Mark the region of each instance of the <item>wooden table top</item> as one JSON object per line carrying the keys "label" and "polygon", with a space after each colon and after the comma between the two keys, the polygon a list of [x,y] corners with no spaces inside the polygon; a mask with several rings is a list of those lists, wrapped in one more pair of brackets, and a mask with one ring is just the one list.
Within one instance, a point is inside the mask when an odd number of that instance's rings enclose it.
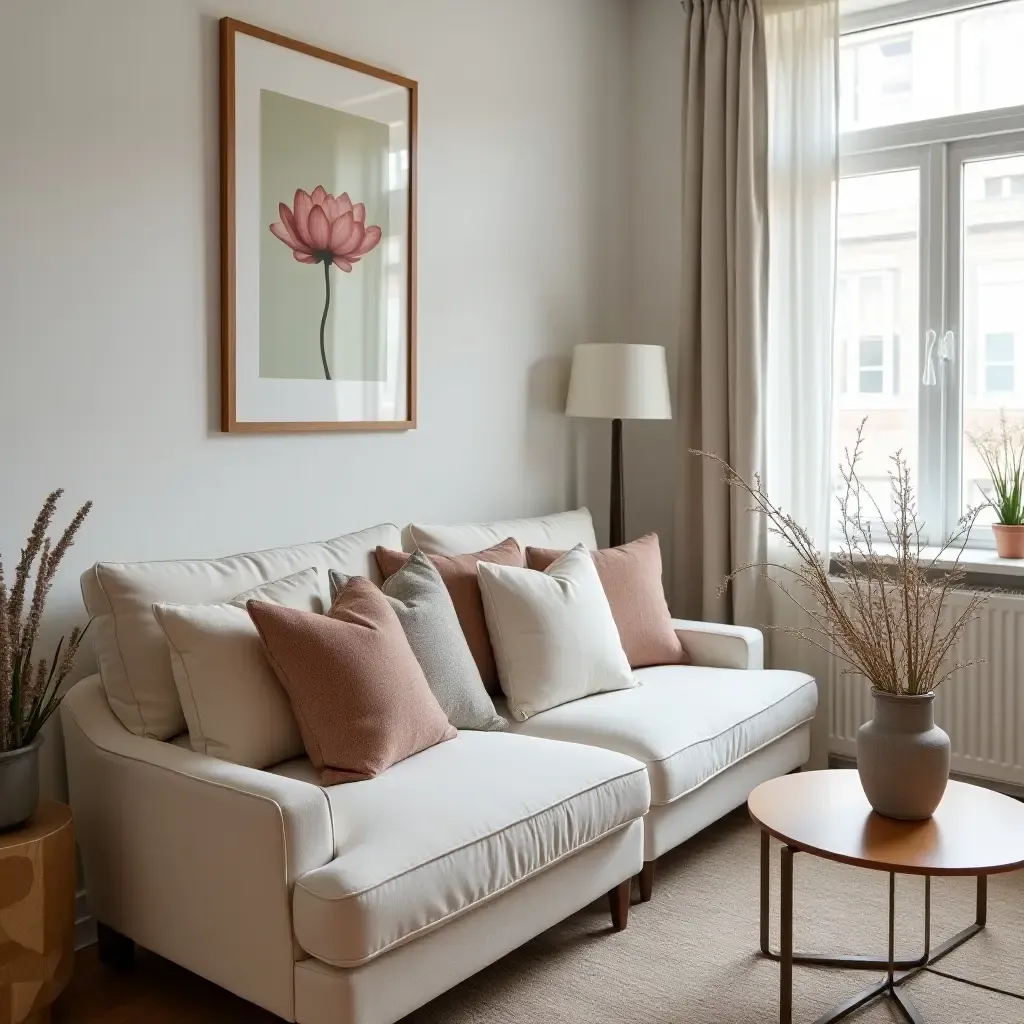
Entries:
{"label": "wooden table top", "polygon": [[1024,867],[1024,804],[995,791],[953,780],[948,783],[942,802],[932,818],[921,822],[899,821],[876,814],[867,802],[856,770],[829,770],[797,773],[770,780],[755,788],[747,803],[751,817],[763,829],[789,846],[824,858],[878,870],[927,875],[987,875]]}
{"label": "wooden table top", "polygon": [[0,832],[0,851],[13,849],[19,846],[34,844],[69,825],[72,819],[71,808],[65,804],[43,799],[39,804],[33,817],[23,826],[8,832]]}

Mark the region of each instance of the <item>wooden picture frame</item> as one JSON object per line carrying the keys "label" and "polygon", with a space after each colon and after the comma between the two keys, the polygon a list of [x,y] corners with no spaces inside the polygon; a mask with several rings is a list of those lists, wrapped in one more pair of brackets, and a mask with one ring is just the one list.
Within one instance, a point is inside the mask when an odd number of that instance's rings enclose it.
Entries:
{"label": "wooden picture frame", "polygon": [[[414,429],[417,416],[416,260],[417,85],[416,81],[228,17],[220,20],[220,123],[222,430],[228,432],[384,431]],[[314,284],[325,297],[312,301]]]}

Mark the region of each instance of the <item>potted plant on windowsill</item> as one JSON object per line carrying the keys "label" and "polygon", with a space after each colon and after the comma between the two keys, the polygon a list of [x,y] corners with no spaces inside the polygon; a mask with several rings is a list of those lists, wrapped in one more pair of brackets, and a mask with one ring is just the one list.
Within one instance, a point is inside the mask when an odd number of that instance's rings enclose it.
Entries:
{"label": "potted plant on windowsill", "polygon": [[[840,469],[844,485],[839,496],[841,550],[830,559],[817,550],[808,532],[765,493],[758,478],[749,484],[718,456],[696,451],[722,465],[728,482],[744,491],[752,501],[751,510],[766,517],[770,534],[781,538],[796,556],[792,564],[762,563],[741,566],[724,581],[723,588],[741,571],[760,568],[768,581],[798,608],[805,626],[769,626],[798,637],[846,664],[845,674],[865,676],[872,688],[874,715],[857,733],[857,764],[865,795],[876,812],[905,821],[930,818],[945,792],[950,766],[950,738],[934,721],[935,690],[950,677],[977,662],[955,661],[951,655],[964,631],[989,596],[983,592],[962,589],[963,603],[952,610],[947,600],[962,587],[965,575],[959,561],[980,509],[969,509],[935,556],[924,557],[922,531],[907,461],[898,451],[893,457],[889,478],[893,514],[888,520],[858,474],[865,423],[860,423],[855,444]],[[952,570],[938,568],[948,550],[955,553]]]}
{"label": "potted plant on windowsill", "polygon": [[[61,686],[70,672],[86,628],[75,627],[68,638],[62,637],[51,660],[34,658],[45,603],[59,566],[91,508],[91,501],[82,506],[55,544],[47,534],[63,490],[50,493],[35,521],[8,589],[0,557],[0,831],[17,828],[34,814],[39,796],[38,752],[42,741],[40,730],[59,705],[62,698]],[[34,569],[34,584],[28,594]]]}
{"label": "potted plant on windowsill", "polygon": [[971,432],[967,435],[984,462],[991,481],[992,495],[987,504],[996,512],[997,522],[992,525],[998,557],[1009,559],[1024,559],[1024,424],[1007,422],[1005,410],[1001,410],[998,428],[983,432]]}

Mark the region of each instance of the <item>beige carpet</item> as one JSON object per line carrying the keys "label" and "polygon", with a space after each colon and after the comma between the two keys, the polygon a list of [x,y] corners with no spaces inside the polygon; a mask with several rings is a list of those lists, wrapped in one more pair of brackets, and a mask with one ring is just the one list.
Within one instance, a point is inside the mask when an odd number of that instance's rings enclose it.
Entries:
{"label": "beige carpet", "polygon": [[[765,1024],[777,1020],[778,966],[755,955],[758,939],[759,836],[742,809],[659,861],[653,902],[632,905],[628,930],[620,934],[611,933],[605,900],[593,905],[407,1018],[405,1024]],[[795,934],[797,947],[822,952],[884,954],[886,945],[888,875],[826,863],[802,854],[795,861]],[[946,971],[1024,993],[1024,872],[994,877],[990,882],[988,929],[941,962]],[[1024,1021],[1024,1003],[926,974],[906,986],[929,1024],[1009,1024]],[[796,966],[794,970],[794,1021],[809,1024],[822,1013],[882,975],[871,972],[844,972]],[[972,878],[933,881],[933,945],[973,920],[975,891]],[[902,956],[918,955],[922,941],[923,879],[897,878],[897,946]],[[846,1019],[859,1024],[886,1024],[901,1020],[895,1008],[875,1003]],[[773,901],[777,913],[777,848],[773,843]]]}

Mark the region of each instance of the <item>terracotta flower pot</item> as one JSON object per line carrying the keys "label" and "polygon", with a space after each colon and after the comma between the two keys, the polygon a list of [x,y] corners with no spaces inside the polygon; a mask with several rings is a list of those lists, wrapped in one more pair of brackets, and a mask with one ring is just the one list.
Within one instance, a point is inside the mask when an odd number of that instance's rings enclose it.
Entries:
{"label": "terracotta flower pot", "polygon": [[865,795],[875,811],[885,816],[903,820],[922,820],[931,817],[944,795],[950,771],[950,741],[948,735],[934,723],[933,707],[935,696],[934,692],[918,695],[895,695],[873,689],[874,718],[860,727],[857,738],[857,765]]}
{"label": "terracotta flower pot", "polygon": [[997,553],[1000,558],[1013,559],[1024,559],[1024,525],[1013,525],[993,524],[992,528],[994,533]]}

